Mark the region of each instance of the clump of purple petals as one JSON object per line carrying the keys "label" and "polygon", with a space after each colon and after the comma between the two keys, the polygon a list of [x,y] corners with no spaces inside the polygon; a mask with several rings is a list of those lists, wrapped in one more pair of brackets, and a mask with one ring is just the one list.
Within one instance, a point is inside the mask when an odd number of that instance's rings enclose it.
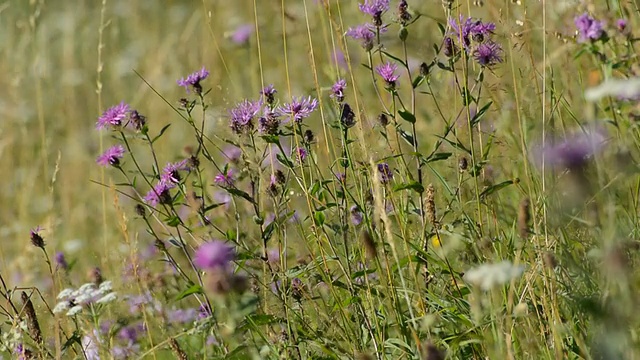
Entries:
{"label": "clump of purple petals", "polygon": [[334,98],[337,102],[342,102],[344,99],[344,91],[346,87],[346,81],[343,79],[339,79],[337,82],[332,85],[330,97]]}
{"label": "clump of purple petals", "polygon": [[303,119],[307,117],[317,108],[318,104],[318,100],[314,98],[308,97],[306,99],[302,97],[298,98],[294,97],[292,101],[281,106],[277,110],[278,115],[289,117],[293,119],[295,123],[301,123]]}
{"label": "clump of purple petals", "polygon": [[233,169],[227,169],[222,173],[218,174],[214,177],[214,181],[218,186],[225,187],[233,187],[234,185]]}
{"label": "clump of purple petals", "polygon": [[308,155],[308,153],[306,149],[302,147],[298,147],[295,151],[296,157],[299,162],[302,163],[305,161]]}
{"label": "clump of purple petals", "polygon": [[[374,45],[374,41],[376,37],[376,28],[372,25],[368,23],[360,25],[350,29],[346,32],[346,36],[348,36],[355,40],[359,40],[361,42],[361,46],[367,51],[373,50]],[[380,33],[384,32],[387,28],[380,28]]]}
{"label": "clump of purple petals", "polygon": [[501,45],[491,40],[482,43],[478,45],[474,51],[473,56],[477,63],[483,66],[489,67],[501,62],[502,62],[502,49]]}
{"label": "clump of purple petals", "polygon": [[350,213],[351,223],[356,226],[361,224],[363,220],[363,214],[360,210],[360,209],[357,205],[353,205],[350,209]]}
{"label": "clump of purple petals", "polygon": [[395,63],[387,62],[387,63],[380,65],[376,67],[376,71],[390,87],[394,87],[400,75],[394,74],[397,69],[397,65]]}
{"label": "clump of purple petals", "polygon": [[241,45],[247,43],[250,37],[254,30],[254,26],[251,24],[245,24],[238,26],[233,33],[231,37],[231,40],[236,44]]}
{"label": "clump of purple petals", "polygon": [[116,145],[107,149],[104,153],[99,156],[96,161],[98,165],[105,166],[120,166],[120,159],[124,156],[125,148],[121,145]]}
{"label": "clump of purple petals", "polygon": [[190,169],[187,165],[187,159],[174,163],[168,163],[164,168],[160,178],[162,181],[174,183],[180,183],[181,177],[179,171],[186,171]]}
{"label": "clump of purple petals", "polygon": [[392,171],[387,163],[381,163],[377,165],[377,166],[379,178],[381,182],[381,183],[386,184],[390,182],[393,177],[393,171]]}
{"label": "clump of purple petals", "polygon": [[360,11],[373,17],[379,17],[383,13],[389,10],[390,0],[365,0],[364,3],[359,4]]}
{"label": "clump of purple petals", "polygon": [[591,40],[595,41],[601,39],[604,35],[603,22],[596,20],[587,13],[583,13],[583,14],[575,18],[574,22],[578,32],[579,37],[578,42],[586,42]]}
{"label": "clump of purple petals", "polygon": [[570,170],[575,169],[579,169],[585,166],[591,158],[603,148],[606,142],[606,134],[600,130],[591,130],[572,134],[561,140],[550,141],[538,150],[533,152],[535,162],[541,165],[543,160],[548,164],[555,166],[557,168],[562,168]]}
{"label": "clump of purple petals", "polygon": [[167,204],[171,202],[171,198],[169,190],[175,187],[175,183],[169,181],[165,181],[161,180],[145,195],[144,200],[148,205],[155,206],[159,204]]}
{"label": "clump of purple petals", "polygon": [[489,22],[485,23],[478,19],[470,17],[466,18],[462,15],[457,19],[451,16],[449,19],[449,23],[451,27],[451,38],[461,41],[461,45],[467,50],[471,49],[472,40],[476,42],[480,43],[492,35],[496,27],[494,23]]}
{"label": "clump of purple petals", "polygon": [[233,109],[229,110],[230,122],[230,126],[233,132],[237,134],[241,134],[253,130],[253,120],[255,116],[259,113],[261,109],[261,105],[259,101],[253,101],[245,100],[237,105]]}
{"label": "clump of purple petals", "polygon": [[271,85],[266,86],[262,89],[260,93],[263,97],[263,101],[270,105],[273,105],[275,101],[275,95],[278,91],[275,89],[273,84],[269,84]]}
{"label": "clump of purple petals", "polygon": [[206,242],[197,249],[194,258],[194,264],[200,268],[209,270],[213,269],[226,268],[230,262],[235,259],[235,252],[233,248],[224,241],[218,240],[212,240],[214,241]]}
{"label": "clump of purple petals", "polygon": [[64,270],[68,270],[69,267],[68,262],[67,262],[63,252],[57,252],[55,255],[55,261],[58,267]]}
{"label": "clump of purple petals", "polygon": [[115,128],[121,126],[130,111],[130,106],[123,101],[119,104],[111,107],[106,110],[98,119],[96,125],[96,129],[103,129],[109,127]]}
{"label": "clump of purple petals", "polygon": [[177,85],[185,87],[188,93],[191,86],[196,93],[200,94],[202,91],[202,87],[200,82],[207,78],[210,72],[203,66],[200,70],[193,73],[187,76],[187,78],[182,78],[177,81]]}

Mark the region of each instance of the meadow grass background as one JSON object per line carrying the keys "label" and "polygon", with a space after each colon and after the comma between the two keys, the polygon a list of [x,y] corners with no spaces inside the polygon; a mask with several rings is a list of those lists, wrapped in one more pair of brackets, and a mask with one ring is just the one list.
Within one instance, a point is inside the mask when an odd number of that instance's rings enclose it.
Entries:
{"label": "meadow grass background", "polygon": [[[504,62],[485,72],[479,106],[493,102],[473,134],[478,175],[458,169],[462,158],[475,165],[465,152],[443,141],[437,151],[451,156],[422,166],[423,185],[432,184],[439,228],[426,223],[410,209],[420,208],[421,197],[410,189],[385,193],[397,210],[384,216],[371,165],[387,160],[395,171],[395,185],[417,176],[411,148],[387,126],[390,142],[385,142],[377,117],[390,100],[380,81],[374,86],[366,52],[353,40],[344,37],[348,28],[369,20],[353,1],[69,1],[7,1],[0,5],[2,60],[0,64],[0,167],[4,172],[1,190],[0,271],[7,288],[40,289],[32,297],[48,342],[41,357],[86,358],[79,343],[63,351],[61,346],[77,329],[79,338],[90,333],[96,324],[51,316],[42,299],[53,309],[58,291],[90,281],[90,270],[99,266],[103,277],[112,281],[121,299],[102,316],[120,321],[113,332],[140,320],[148,329],[134,358],[175,358],[166,340],[174,336],[189,358],[411,358],[440,359],[444,350],[450,359],[631,359],[638,358],[638,243],[638,132],[632,114],[636,105],[609,99],[594,103],[585,102],[584,90],[610,77],[630,77],[639,60],[622,39],[605,50],[610,60],[628,58],[617,68],[587,53],[575,56],[585,45],[576,43],[574,17],[588,11],[613,24],[617,18],[627,18],[632,32],[639,16],[637,1],[523,1],[454,2],[453,11],[496,23],[495,40],[504,46]],[[268,248],[285,251],[274,270],[268,270],[261,256],[260,228],[249,208],[238,202],[228,210],[215,209],[210,215],[217,226],[242,233],[238,263],[258,294],[256,304],[237,307],[246,298],[237,294],[219,303],[220,322],[203,327],[128,314],[124,295],[140,295],[149,290],[167,307],[197,308],[198,302],[190,297],[176,302],[175,296],[189,287],[174,277],[157,286],[151,278],[162,272],[161,253],[139,260],[155,242],[134,210],[135,202],[114,190],[124,181],[118,172],[95,165],[96,156],[114,142],[108,132],[95,131],[95,121],[105,109],[124,100],[147,116],[152,135],[168,124],[173,124],[155,148],[161,164],[185,158],[196,143],[191,129],[171,107],[187,94],[175,81],[204,66],[209,70],[205,134],[220,142],[210,147],[222,165],[222,139],[237,139],[229,130],[227,111],[244,98],[258,99],[260,88],[274,83],[280,103],[301,95],[320,99],[320,109],[304,122],[316,133],[311,168],[291,170],[299,185],[289,187],[285,211],[297,210],[300,221],[281,226]],[[469,147],[468,115],[451,73],[434,68],[415,94],[416,133],[421,154],[431,154],[448,123],[459,122],[447,138]],[[586,173],[590,185],[579,201],[567,194],[579,187],[565,170],[544,173],[533,159],[542,139],[561,138],[599,121],[607,130],[606,149],[593,158]],[[340,115],[329,95],[332,84],[339,78],[347,79],[346,99],[358,115],[353,129],[351,189],[363,208],[369,187],[377,198],[366,210],[364,225],[348,225],[350,201],[319,211],[339,192],[333,174],[340,149],[340,132],[330,127]],[[422,15],[409,29],[405,54],[396,23],[380,39],[386,51],[407,61],[415,78],[422,62],[431,63],[442,40],[437,24],[447,25],[447,14],[440,1],[409,1],[413,16]],[[463,274],[482,263],[498,263],[504,259],[525,267],[523,275],[505,285],[486,292],[465,282]],[[70,272],[48,268],[42,251],[29,242],[29,229],[41,226],[49,257],[61,250],[72,265]],[[287,284],[297,276],[305,285],[303,297],[270,291],[272,282]],[[189,252],[217,234],[197,228],[188,242]],[[246,43],[236,44],[230,36],[244,23],[256,27]],[[16,330],[16,317],[5,301],[1,334]],[[377,245],[377,258],[367,257],[362,240],[366,231]],[[410,104],[410,81],[403,72],[397,93]],[[150,269],[150,279],[125,274],[132,265]],[[521,234],[524,199],[529,199],[528,233]],[[152,161],[146,147],[134,143],[142,163]],[[431,281],[425,286],[421,256],[427,256]],[[209,197],[217,169],[205,168]],[[409,160],[406,170],[394,153],[400,147]],[[261,215],[277,212],[265,196]],[[114,342],[104,341],[99,350],[106,359]],[[346,54],[346,66],[335,63],[335,50]],[[323,212],[327,226],[318,224],[316,212]],[[25,330],[24,346],[36,349]],[[386,19],[391,23],[396,10],[394,1]],[[348,226],[342,234],[329,223]],[[255,162],[246,165],[247,171],[258,171]],[[313,193],[313,183],[322,184],[322,191]]]}

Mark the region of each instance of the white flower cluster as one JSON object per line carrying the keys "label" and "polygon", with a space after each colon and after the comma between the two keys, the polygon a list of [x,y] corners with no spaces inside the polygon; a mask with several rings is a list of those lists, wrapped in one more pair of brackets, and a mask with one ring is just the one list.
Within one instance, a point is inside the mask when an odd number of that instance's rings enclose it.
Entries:
{"label": "white flower cluster", "polygon": [[57,303],[53,310],[54,313],[61,313],[66,311],[66,316],[73,316],[81,312],[84,305],[93,304],[102,304],[114,301],[117,297],[117,293],[112,291],[112,286],[111,281],[104,281],[98,287],[93,283],[86,283],[76,290],[67,288],[61,291],[57,297],[60,302]]}
{"label": "white flower cluster", "polygon": [[2,332],[0,344],[0,352],[13,352],[18,345],[22,343],[22,334],[27,331],[27,326],[26,321],[23,320],[17,323],[14,323],[10,331],[6,332]]}
{"label": "white flower cluster", "polygon": [[524,266],[516,266],[507,260],[493,264],[483,264],[466,272],[463,278],[468,282],[479,287],[483,290],[487,291],[498,286],[503,285],[520,276],[524,271]]}

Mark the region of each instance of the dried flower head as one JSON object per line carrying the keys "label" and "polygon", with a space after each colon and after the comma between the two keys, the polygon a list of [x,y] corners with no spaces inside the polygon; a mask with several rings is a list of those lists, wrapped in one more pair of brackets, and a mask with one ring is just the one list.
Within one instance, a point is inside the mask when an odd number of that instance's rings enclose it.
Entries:
{"label": "dried flower head", "polygon": [[518,210],[517,225],[519,234],[522,239],[526,239],[529,234],[529,226],[531,214],[530,213],[530,201],[527,197],[521,201]]}
{"label": "dried flower head", "polygon": [[346,129],[353,127],[355,124],[355,114],[351,107],[348,103],[344,103],[342,106],[342,110],[340,120],[341,125]]}
{"label": "dried flower head", "polygon": [[37,227],[31,230],[30,233],[30,239],[33,246],[44,249],[45,243],[44,238],[40,235],[40,231],[43,229],[39,226],[37,226]]}

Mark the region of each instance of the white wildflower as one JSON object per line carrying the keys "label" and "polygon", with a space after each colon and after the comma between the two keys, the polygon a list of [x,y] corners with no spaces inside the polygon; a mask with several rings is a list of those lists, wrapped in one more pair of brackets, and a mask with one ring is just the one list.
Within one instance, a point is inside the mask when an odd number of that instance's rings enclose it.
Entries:
{"label": "white wildflower", "polygon": [[96,303],[101,304],[111,302],[117,299],[116,293],[114,292],[112,292],[108,294],[96,301]]}
{"label": "white wildflower", "polygon": [[464,276],[464,280],[472,284],[480,287],[481,289],[486,291],[498,286],[503,285],[520,276],[524,271],[524,266],[516,266],[507,260],[501,261],[503,262],[492,264],[483,264],[466,272]]}
{"label": "white wildflower", "polygon": [[53,310],[53,313],[56,314],[63,312],[69,309],[69,303],[68,301],[64,301],[57,304],[56,305]]}
{"label": "white wildflower", "polygon": [[624,79],[610,79],[605,81],[598,86],[589,88],[585,92],[585,98],[589,101],[595,101],[607,96],[611,96],[624,99],[633,99],[640,96],[640,77],[634,77],[636,78]]}
{"label": "white wildflower", "polygon": [[80,305],[75,305],[68,311],[66,315],[69,316],[73,316],[80,312],[82,310],[82,306]]}
{"label": "white wildflower", "polygon": [[75,290],[71,289],[67,288],[67,289],[62,290],[57,297],[57,299],[67,299],[73,295],[74,291]]}
{"label": "white wildflower", "polygon": [[100,284],[99,289],[104,292],[107,292],[112,290],[112,282],[110,281],[105,281]]}

